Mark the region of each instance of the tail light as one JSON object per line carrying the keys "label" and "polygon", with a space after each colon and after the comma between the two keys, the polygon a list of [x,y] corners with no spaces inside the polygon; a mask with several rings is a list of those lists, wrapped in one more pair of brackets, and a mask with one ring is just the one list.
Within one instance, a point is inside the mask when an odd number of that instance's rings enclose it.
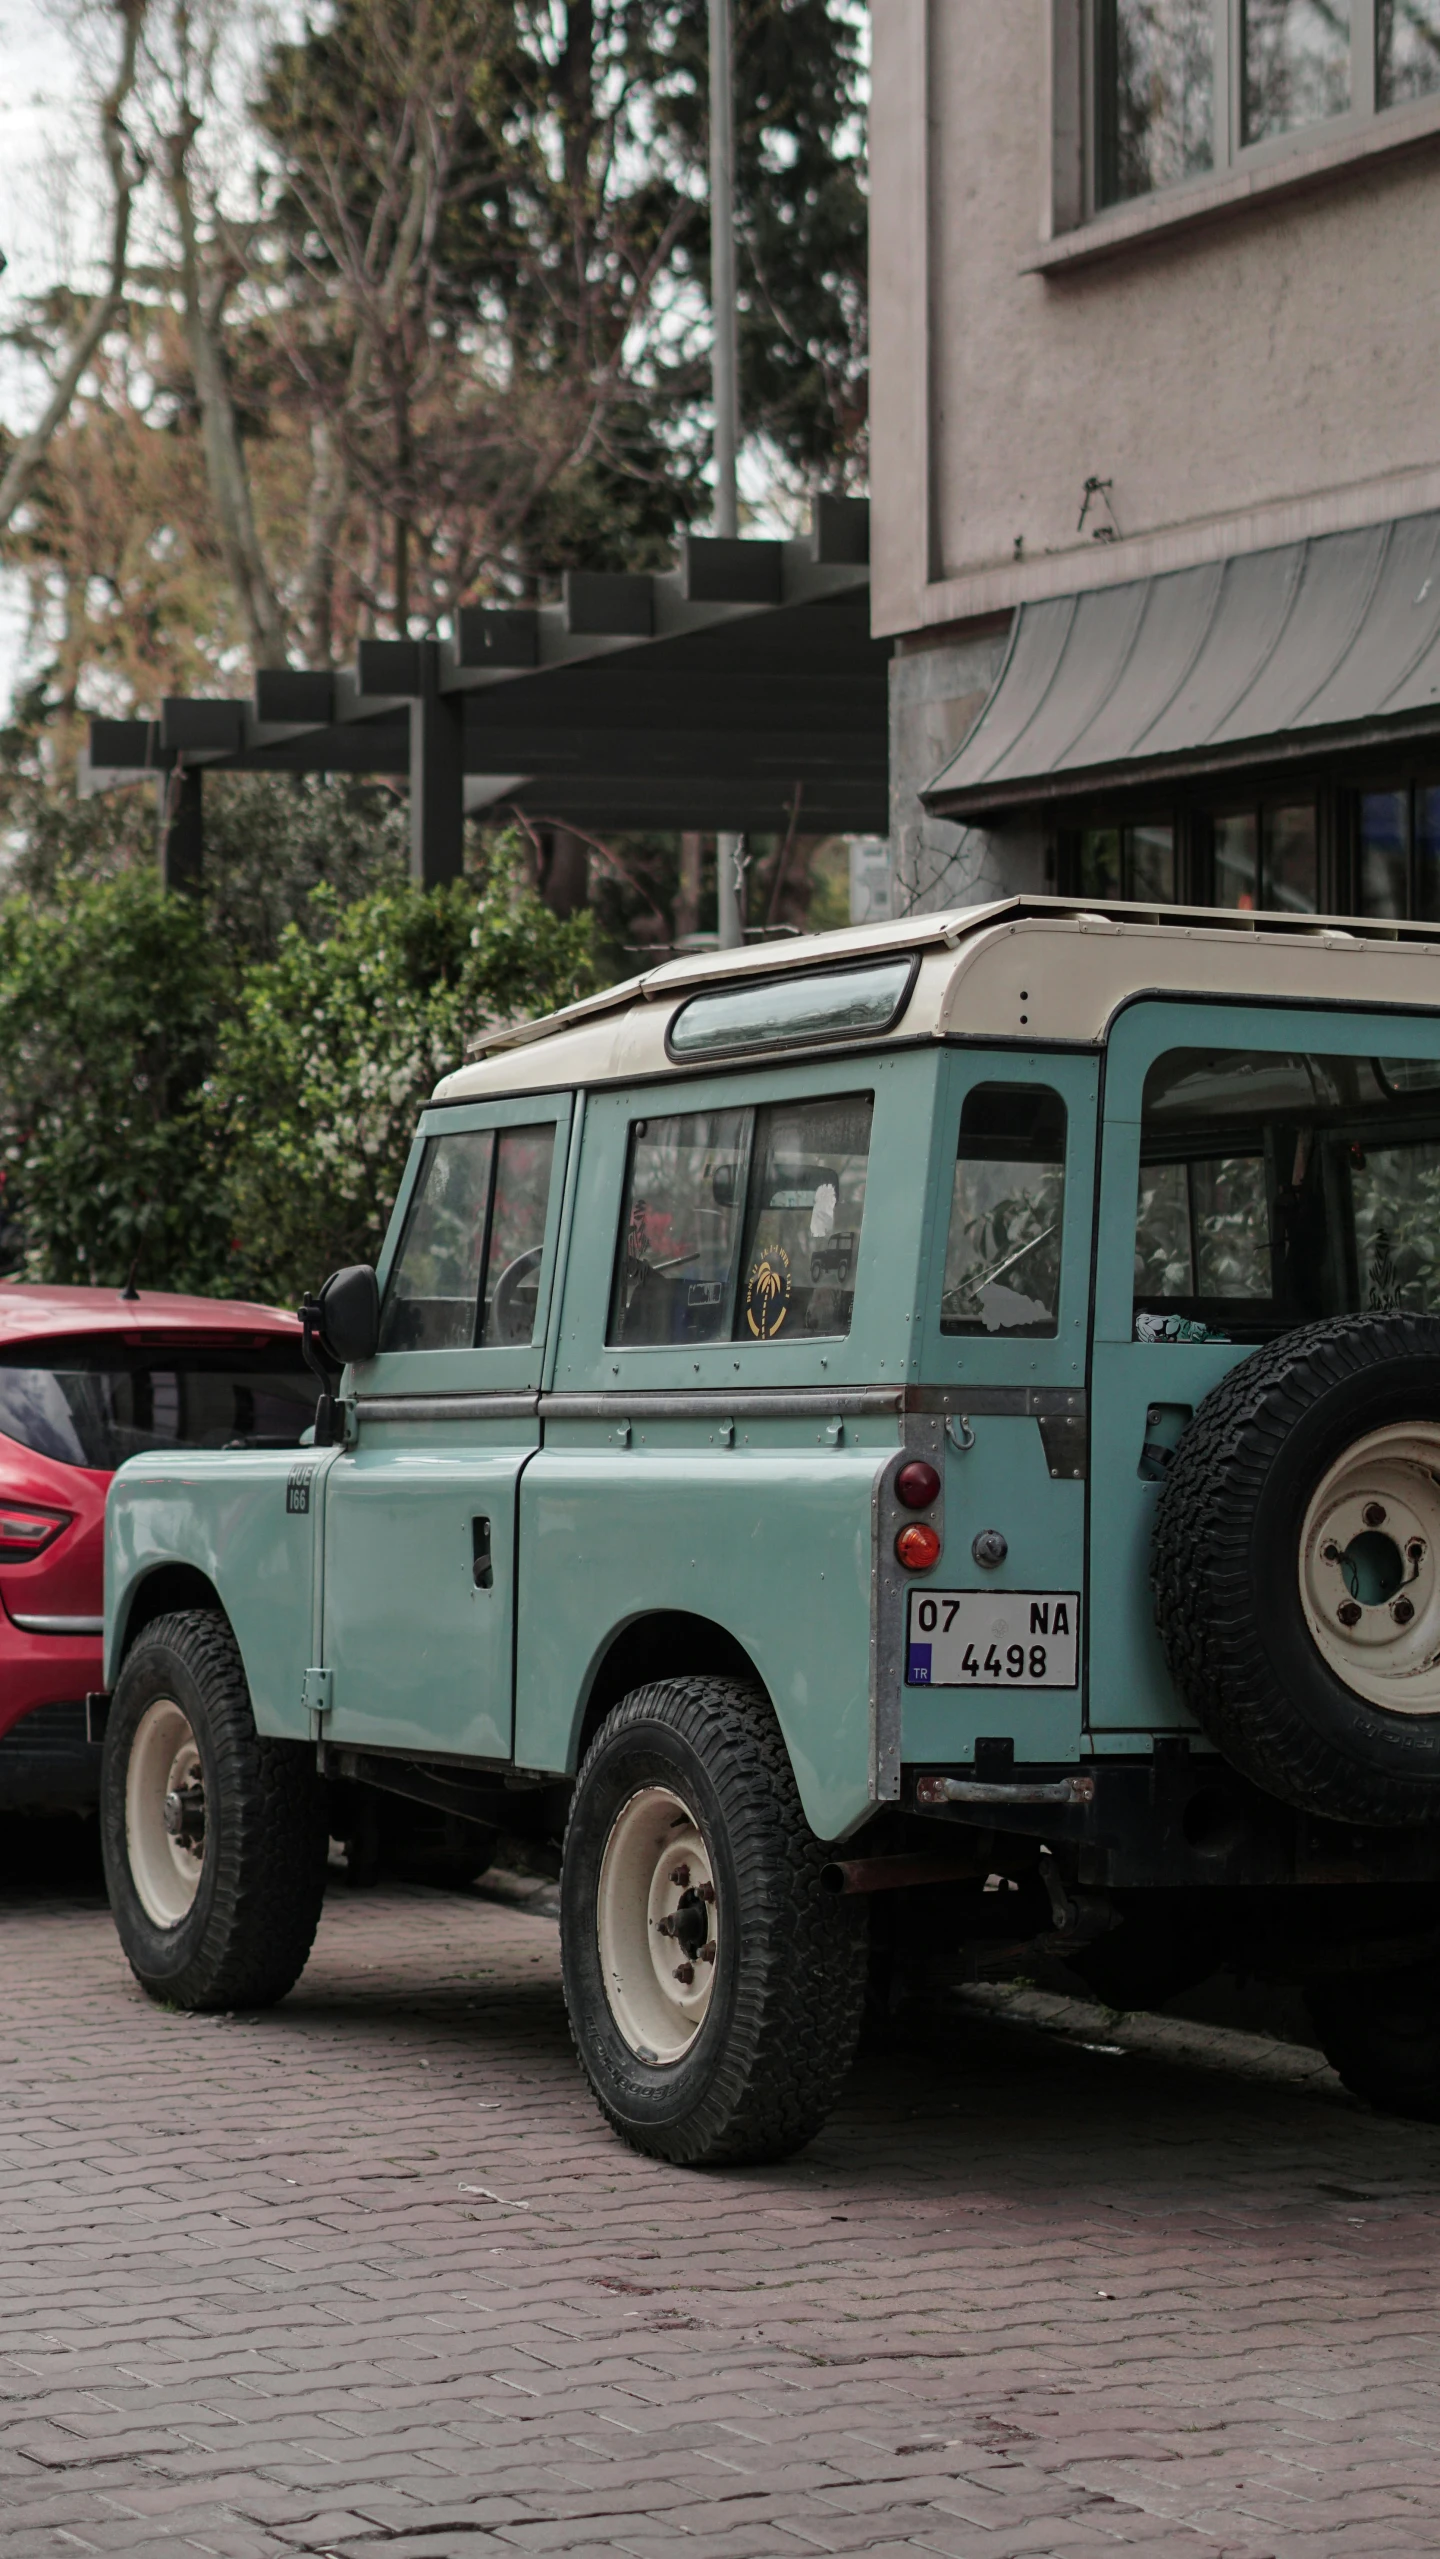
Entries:
{"label": "tail light", "polygon": [[54,1542],[73,1515],[67,1512],[51,1512],[13,1505],[0,1501],[0,1565],[27,1562],[39,1556]]}
{"label": "tail light", "polygon": [[928,1570],[938,1561],[941,1551],[941,1542],[938,1532],[928,1523],[912,1522],[900,1530],[895,1541],[895,1552],[900,1563],[909,1570]]}

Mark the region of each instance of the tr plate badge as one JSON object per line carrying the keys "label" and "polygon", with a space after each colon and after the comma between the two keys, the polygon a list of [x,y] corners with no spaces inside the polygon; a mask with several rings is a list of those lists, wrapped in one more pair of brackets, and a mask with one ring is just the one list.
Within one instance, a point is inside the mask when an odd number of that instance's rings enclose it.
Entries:
{"label": "tr plate badge", "polygon": [[310,1489],[316,1469],[312,1466],[302,1466],[291,1469],[287,1482],[286,1515],[299,1515],[308,1513],[310,1508]]}

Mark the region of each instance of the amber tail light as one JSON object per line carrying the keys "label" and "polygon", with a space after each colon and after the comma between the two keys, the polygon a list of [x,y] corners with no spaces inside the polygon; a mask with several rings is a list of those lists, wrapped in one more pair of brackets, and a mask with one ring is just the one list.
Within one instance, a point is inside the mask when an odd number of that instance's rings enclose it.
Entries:
{"label": "amber tail light", "polygon": [[24,1563],[35,1558],[51,1545],[72,1517],[71,1513],[42,1511],[0,1502],[0,1564]]}

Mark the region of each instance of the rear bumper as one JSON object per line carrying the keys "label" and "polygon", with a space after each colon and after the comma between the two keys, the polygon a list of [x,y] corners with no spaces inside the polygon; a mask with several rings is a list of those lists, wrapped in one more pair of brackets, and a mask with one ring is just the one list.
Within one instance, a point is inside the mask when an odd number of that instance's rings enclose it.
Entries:
{"label": "rear bumper", "polygon": [[98,1798],[101,1749],[86,1740],[85,1696],[102,1685],[103,1639],[99,1633],[44,1630],[20,1626],[0,1609],[0,1810],[75,1810],[93,1807]]}

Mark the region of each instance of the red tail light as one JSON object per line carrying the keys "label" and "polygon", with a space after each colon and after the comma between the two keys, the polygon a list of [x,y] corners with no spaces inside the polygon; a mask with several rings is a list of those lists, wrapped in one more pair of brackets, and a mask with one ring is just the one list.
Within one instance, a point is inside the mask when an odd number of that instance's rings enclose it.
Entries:
{"label": "red tail light", "polygon": [[39,1556],[57,1537],[73,1516],[67,1512],[47,1512],[5,1503],[0,1499],[0,1564],[23,1563]]}

